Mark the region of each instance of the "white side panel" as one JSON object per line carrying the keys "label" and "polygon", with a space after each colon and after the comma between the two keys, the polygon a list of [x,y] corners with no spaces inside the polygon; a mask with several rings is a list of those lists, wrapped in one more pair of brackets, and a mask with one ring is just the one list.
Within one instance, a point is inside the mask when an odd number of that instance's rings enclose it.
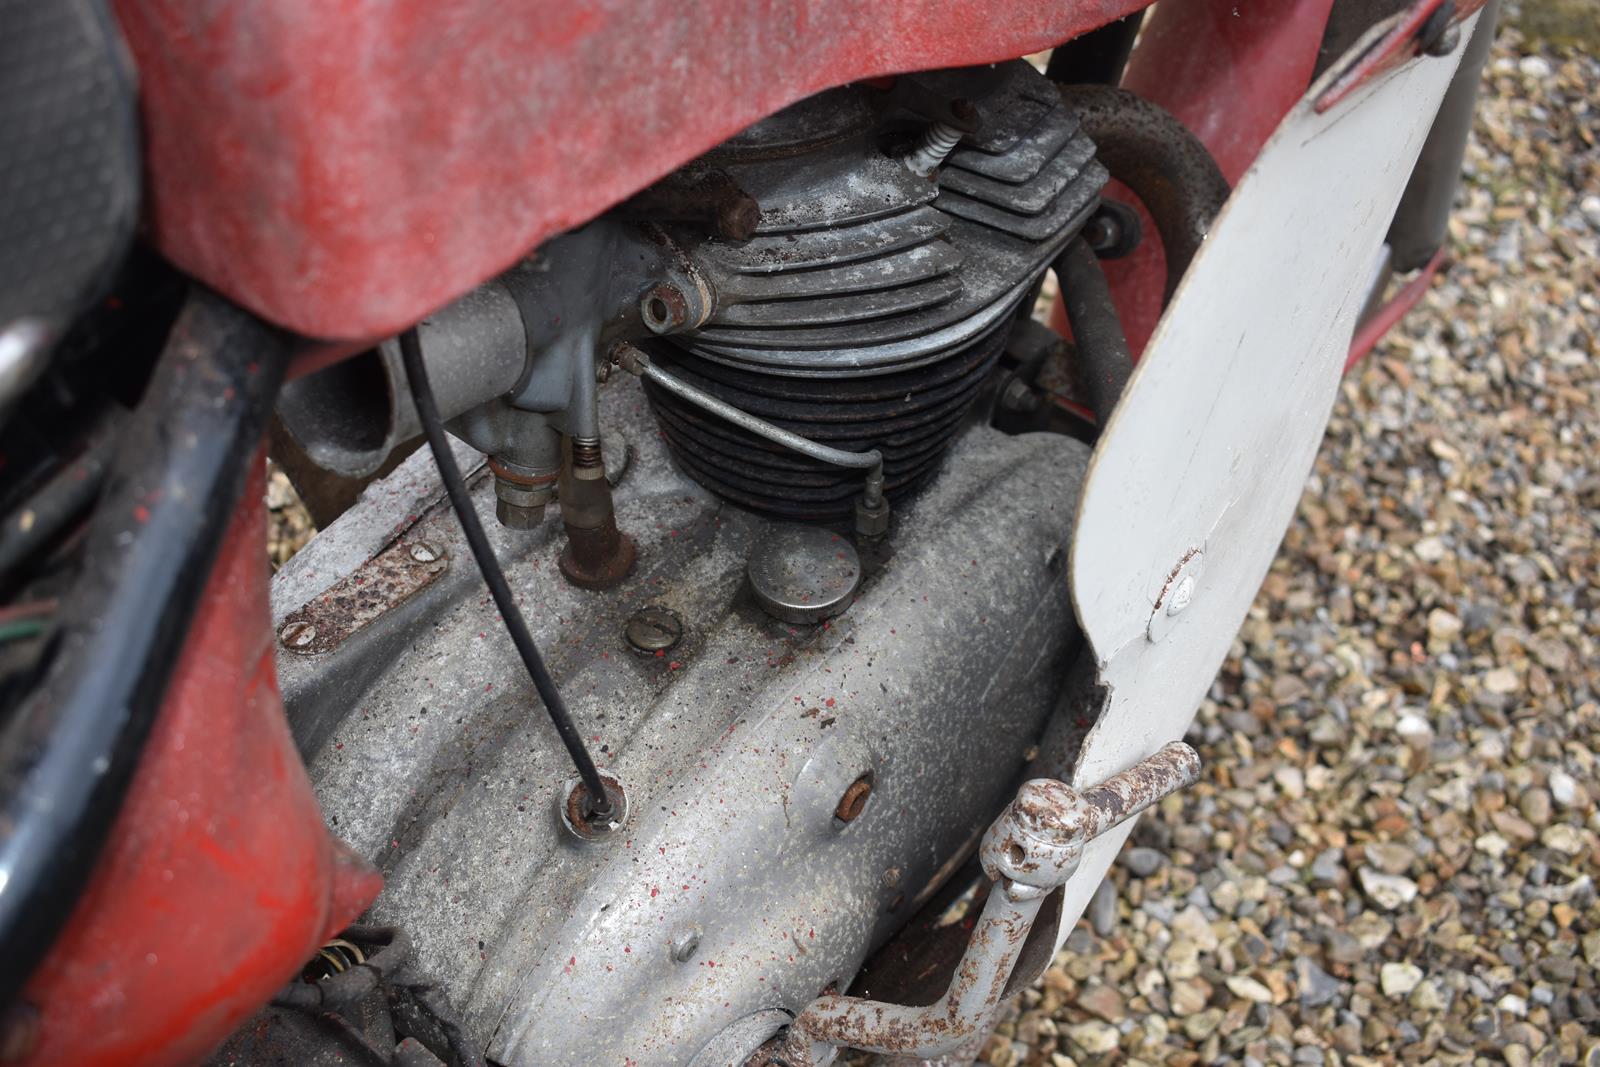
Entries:
{"label": "white side panel", "polygon": [[[1370,84],[1324,115],[1313,112],[1317,86],[1290,113],[1237,186],[1168,308],[1094,454],[1081,503],[1071,564],[1075,602],[1109,694],[1107,707],[1085,742],[1073,780],[1079,786],[1100,782],[1184,735],[1263,580],[1298,501],[1328,420],[1357,315],[1365,298],[1373,260],[1462,51],[1448,57],[1417,59]],[[1067,890],[1060,939],[1069,933],[1132,827],[1132,822],[1092,844]],[[1165,612],[1180,583],[1191,596],[1179,615]]]}

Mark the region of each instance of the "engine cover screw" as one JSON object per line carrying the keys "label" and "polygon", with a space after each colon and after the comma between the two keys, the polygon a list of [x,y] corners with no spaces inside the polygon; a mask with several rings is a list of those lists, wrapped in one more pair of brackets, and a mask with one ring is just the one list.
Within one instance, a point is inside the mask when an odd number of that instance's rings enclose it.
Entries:
{"label": "engine cover screw", "polygon": [[419,541],[412,544],[409,549],[409,555],[412,560],[421,563],[430,563],[439,560],[443,554],[438,545],[428,541]]}
{"label": "engine cover screw", "polygon": [[852,822],[861,815],[873,788],[870,774],[864,774],[849,785],[840,799],[834,813],[836,818],[845,824]]}
{"label": "engine cover screw", "polygon": [[640,653],[652,655],[670,650],[678,644],[683,635],[683,622],[675,612],[661,606],[646,606],[629,618],[625,626],[625,637],[631,647]]}
{"label": "engine cover screw", "polygon": [[699,929],[690,929],[677,936],[671,944],[671,956],[674,961],[680,963],[688,962],[696,952],[700,944],[701,936]]}
{"label": "engine cover screw", "polygon": [[280,641],[287,647],[293,649],[304,649],[313,643],[316,637],[316,629],[314,625],[301,621],[294,621],[285,625],[279,633]]}

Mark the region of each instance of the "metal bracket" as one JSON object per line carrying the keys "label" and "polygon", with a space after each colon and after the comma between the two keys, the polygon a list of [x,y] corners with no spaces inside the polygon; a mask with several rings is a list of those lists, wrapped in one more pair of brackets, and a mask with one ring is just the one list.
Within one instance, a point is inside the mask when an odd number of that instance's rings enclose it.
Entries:
{"label": "metal bracket", "polygon": [[1028,781],[986,832],[979,850],[984,872],[996,881],[946,995],[929,1007],[910,1007],[836,995],[821,996],[799,1015],[769,1055],[769,1063],[786,1067],[828,1067],[843,1047],[881,1054],[932,1057],[948,1052],[985,1030],[999,1005],[1016,961],[1046,895],[1072,878],[1087,843],[1198,779],[1201,761],[1189,745],[1175,741],[1139,763],[1082,792],[1051,778]]}

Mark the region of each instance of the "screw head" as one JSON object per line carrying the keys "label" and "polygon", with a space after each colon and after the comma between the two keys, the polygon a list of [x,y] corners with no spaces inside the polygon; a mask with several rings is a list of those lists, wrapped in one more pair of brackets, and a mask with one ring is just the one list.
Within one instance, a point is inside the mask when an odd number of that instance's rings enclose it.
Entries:
{"label": "screw head", "polygon": [[625,639],[634,650],[643,654],[652,655],[670,650],[681,641],[684,630],[682,620],[675,612],[660,606],[646,606],[629,618],[625,626]]}
{"label": "screw head", "polygon": [[860,816],[872,791],[872,782],[870,774],[864,774],[849,785],[840,799],[834,814],[839,821],[848,824]]}
{"label": "screw head", "polygon": [[699,929],[690,929],[679,934],[671,944],[671,954],[673,961],[681,963],[688,962],[693,956],[700,945],[701,935]]}
{"label": "screw head", "polygon": [[1186,574],[1180,580],[1171,593],[1166,613],[1171,616],[1177,615],[1186,609],[1193,600],[1196,583],[1194,575]]}
{"label": "screw head", "polygon": [[296,650],[305,649],[314,642],[317,632],[315,626],[306,622],[297,620],[286,623],[279,632],[280,641],[288,648]]}
{"label": "screw head", "polygon": [[439,546],[429,541],[418,541],[411,544],[409,551],[410,558],[419,563],[430,563],[442,559],[443,553]]}

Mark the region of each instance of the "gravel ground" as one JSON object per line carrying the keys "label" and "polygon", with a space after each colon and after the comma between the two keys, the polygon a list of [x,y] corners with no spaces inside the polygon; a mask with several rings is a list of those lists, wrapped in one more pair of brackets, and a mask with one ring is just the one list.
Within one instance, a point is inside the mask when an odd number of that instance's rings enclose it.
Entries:
{"label": "gravel ground", "polygon": [[[1190,735],[1206,763],[1205,781],[1146,819],[1063,956],[984,1051],[989,1065],[1194,1064],[1600,1064],[1600,910],[1593,881],[1600,856],[1597,566],[1600,562],[1596,339],[1600,316],[1600,64],[1593,58],[1600,3],[1553,0],[1510,15],[1492,58],[1453,238],[1455,265],[1403,327],[1346,383],[1293,529]],[[1560,42],[1526,40],[1518,26]]]}
{"label": "gravel ground", "polygon": [[[1191,1064],[1600,1064],[1600,909],[1593,880],[1599,855],[1596,565],[1600,563],[1596,335],[1600,320],[1600,1],[1550,0],[1510,9],[1491,64],[1453,236],[1455,265],[1414,314],[1346,384],[1296,522],[1191,735],[1207,766],[1205,781],[1145,819],[1067,950],[984,1052],[993,1067]],[[312,531],[280,473],[271,488],[274,563],[281,563]]]}

